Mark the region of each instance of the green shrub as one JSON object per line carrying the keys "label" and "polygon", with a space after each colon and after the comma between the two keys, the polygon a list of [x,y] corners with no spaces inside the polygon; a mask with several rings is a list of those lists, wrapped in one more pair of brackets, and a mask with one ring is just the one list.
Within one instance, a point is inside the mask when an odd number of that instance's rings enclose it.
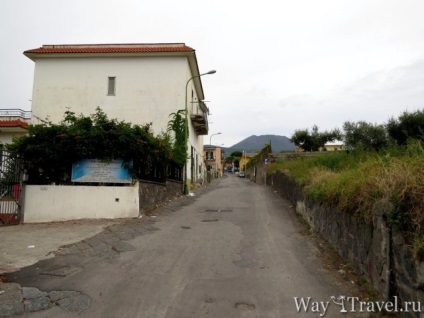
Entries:
{"label": "green shrub", "polygon": [[281,162],[270,167],[270,171],[280,170],[287,174],[299,185],[304,187],[304,193],[309,200],[336,207],[341,211],[347,213],[354,213],[366,220],[371,221],[376,205],[382,201],[391,202],[392,210],[387,212],[389,224],[409,235],[415,233],[419,233],[424,230],[424,159],[421,143],[411,142],[408,148],[395,147],[379,154],[374,152],[344,152],[320,154],[314,157]]}
{"label": "green shrub", "polygon": [[167,135],[155,136],[151,130],[151,123],[144,126],[135,125],[114,119],[109,119],[101,109],[97,108],[96,113],[88,117],[82,115],[77,116],[72,112],[67,111],[62,122],[58,124],[48,123],[29,126],[28,135],[16,138],[7,148],[12,154],[17,155],[24,159],[24,163],[30,177],[30,181],[37,183],[55,182],[60,183],[69,183],[72,164],[83,159],[99,159],[107,162],[116,159],[122,159],[125,167],[129,168],[132,161],[133,167],[130,171],[136,178],[141,166],[145,170],[155,165],[162,169],[172,160],[172,147]]}

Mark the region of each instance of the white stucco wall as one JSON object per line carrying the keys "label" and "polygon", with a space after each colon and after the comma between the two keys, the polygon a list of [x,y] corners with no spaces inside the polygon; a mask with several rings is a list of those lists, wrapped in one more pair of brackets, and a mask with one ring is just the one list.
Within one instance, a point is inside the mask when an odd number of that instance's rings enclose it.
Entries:
{"label": "white stucco wall", "polygon": [[139,217],[139,203],[138,184],[131,186],[113,187],[97,186],[65,186],[43,185],[25,185],[24,208],[24,223],[34,223],[62,221],[80,219],[95,219],[104,218],[109,219],[135,217]]}
{"label": "white stucco wall", "polygon": [[[68,108],[77,114],[89,115],[95,112],[97,106],[107,113],[109,118],[115,118],[136,124],[143,125],[152,122],[154,131],[158,133],[166,130],[170,113],[184,108],[185,98],[184,92],[186,75],[189,71],[187,59],[183,57],[146,57],[80,58],[41,58],[36,60],[35,67],[32,106],[33,114],[43,119],[48,118],[53,122],[58,122],[62,120],[65,112]],[[116,94],[108,97],[108,77],[116,77]]]}
{"label": "white stucco wall", "polygon": [[27,133],[21,132],[12,132],[2,131],[0,128],[0,144],[4,144],[3,145],[12,143],[14,137],[21,136],[25,135]]}
{"label": "white stucco wall", "polygon": [[[185,108],[185,90],[188,79],[192,76],[187,58],[182,56],[116,57],[89,57],[60,58],[38,58],[35,63],[34,82],[32,101],[32,123],[39,123],[39,119],[45,119],[57,123],[63,119],[66,109],[87,116],[94,113],[98,106],[111,118],[142,125],[152,123],[152,129],[156,135],[166,131],[171,114]],[[189,119],[189,142],[188,149],[193,146],[198,154],[203,154],[203,136],[197,136]],[[188,105],[189,111],[198,112],[198,103],[193,102],[199,100],[192,80],[187,87]],[[108,77],[116,77],[116,94],[108,97]],[[188,178],[192,179],[190,168],[192,163],[188,161]],[[192,98],[192,89],[194,94]]]}

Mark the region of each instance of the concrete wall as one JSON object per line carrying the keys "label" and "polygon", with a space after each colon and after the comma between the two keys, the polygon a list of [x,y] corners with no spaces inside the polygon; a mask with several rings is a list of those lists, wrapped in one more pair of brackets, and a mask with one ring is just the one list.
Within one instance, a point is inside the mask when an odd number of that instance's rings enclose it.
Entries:
{"label": "concrete wall", "polygon": [[[35,64],[32,109],[33,114],[42,119],[48,117],[50,121],[56,123],[62,120],[67,107],[77,115],[81,113],[87,116],[95,112],[97,106],[107,113],[109,118],[115,118],[136,124],[146,124],[152,121],[154,132],[159,133],[166,130],[169,119],[169,114],[183,108],[185,98],[184,91],[186,75],[189,71],[186,57],[163,57],[135,58],[131,57],[93,58],[72,58],[50,58],[38,59]],[[116,77],[116,93],[108,96],[108,77]],[[36,121],[36,117],[31,120]]]}
{"label": "concrete wall", "polygon": [[111,187],[101,186],[66,186],[44,185],[25,185],[23,202],[24,206],[24,223],[32,223],[61,221],[77,219],[118,218],[139,217],[139,207],[138,184],[131,186]]}
{"label": "concrete wall", "polygon": [[[331,244],[356,272],[366,278],[379,293],[384,300],[394,296],[399,296],[399,302],[420,302],[424,305],[424,263],[415,260],[408,245],[405,241],[403,234],[389,228],[384,219],[384,214],[390,210],[390,204],[382,201],[373,213],[373,219],[367,222],[355,215],[343,213],[334,208],[318,203],[312,203],[305,199],[301,189],[283,173],[278,172],[268,176],[267,182],[284,197],[291,201],[296,207],[296,211],[301,215],[314,231]],[[402,313],[406,317],[421,317],[416,313]]]}
{"label": "concrete wall", "polygon": [[167,202],[177,197],[182,195],[182,183],[176,181],[168,180],[164,184],[142,181],[133,186],[122,186],[118,187],[102,186],[66,186],[44,185],[26,185],[24,188],[23,203],[24,217],[24,223],[33,223],[62,221],[80,219],[111,218],[122,218],[137,217],[141,214],[149,214],[150,211]]}

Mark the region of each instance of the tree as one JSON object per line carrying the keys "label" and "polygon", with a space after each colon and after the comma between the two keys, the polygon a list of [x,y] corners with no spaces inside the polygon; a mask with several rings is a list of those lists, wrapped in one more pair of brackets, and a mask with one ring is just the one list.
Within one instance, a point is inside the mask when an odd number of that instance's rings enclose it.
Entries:
{"label": "tree", "polygon": [[242,157],[243,153],[240,151],[235,151],[231,153],[231,156],[234,157]]}
{"label": "tree", "polygon": [[382,149],[388,145],[388,140],[386,130],[384,125],[380,125],[368,123],[363,121],[356,122],[358,123],[350,122],[345,122],[343,126],[344,131],[344,135],[345,147],[349,149],[361,148],[365,150],[373,150],[378,151]]}
{"label": "tree", "polygon": [[234,159],[234,157],[232,156],[228,156],[227,158],[226,156],[225,163],[228,164],[232,164],[232,163]]}
{"label": "tree", "polygon": [[337,140],[342,138],[341,133],[338,129],[334,129],[330,131],[319,132],[319,129],[315,124],[312,128],[311,134],[308,129],[302,130],[296,130],[292,136],[290,140],[297,146],[305,151],[317,151],[321,148],[324,147],[325,143]]}
{"label": "tree", "polygon": [[424,110],[418,110],[411,113],[405,112],[397,119],[391,118],[385,127],[390,138],[395,141],[399,145],[407,145],[408,139],[418,139],[422,140],[424,135]]}
{"label": "tree", "polygon": [[243,153],[240,151],[235,151],[231,153],[231,157],[233,158],[233,163],[235,168],[239,168],[240,160],[241,156],[242,158]]}

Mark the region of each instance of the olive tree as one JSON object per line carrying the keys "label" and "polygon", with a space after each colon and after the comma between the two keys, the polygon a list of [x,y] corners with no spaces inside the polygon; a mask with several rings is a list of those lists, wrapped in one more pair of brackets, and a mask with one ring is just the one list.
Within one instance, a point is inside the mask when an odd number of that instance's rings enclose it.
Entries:
{"label": "olive tree", "polygon": [[318,126],[314,125],[311,131],[307,129],[301,130],[296,130],[292,136],[290,140],[297,146],[305,151],[317,151],[324,146],[327,142],[331,142],[343,138],[339,129],[334,129],[329,131],[327,130],[320,133]]}

